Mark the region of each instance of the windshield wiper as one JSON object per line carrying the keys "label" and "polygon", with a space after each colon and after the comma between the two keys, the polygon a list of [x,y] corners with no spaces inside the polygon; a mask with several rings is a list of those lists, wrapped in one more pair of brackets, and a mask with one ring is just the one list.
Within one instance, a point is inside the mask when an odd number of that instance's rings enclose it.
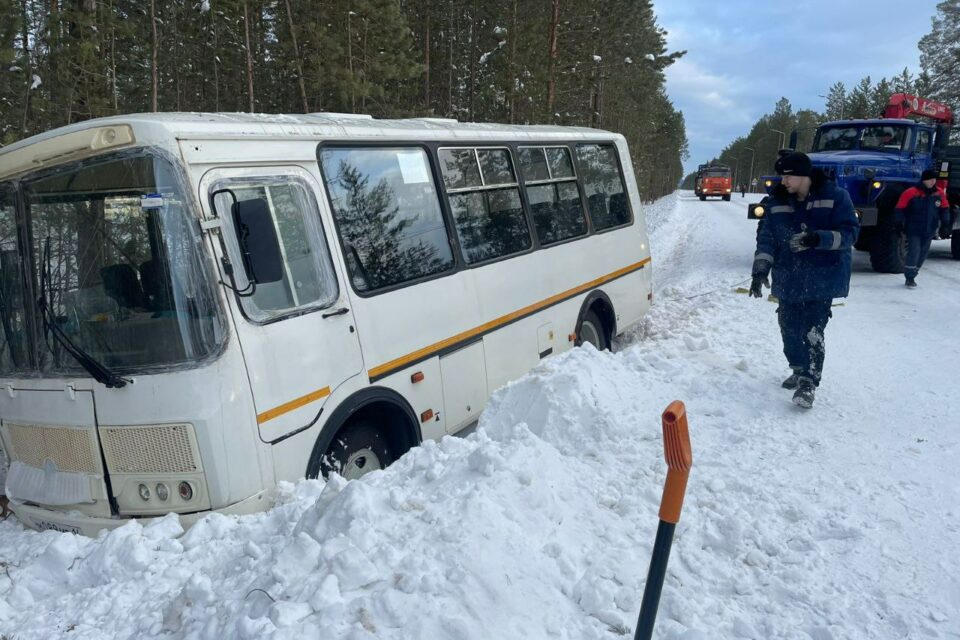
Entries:
{"label": "windshield wiper", "polygon": [[48,280],[49,276],[48,272],[50,245],[50,236],[46,236],[43,255],[43,262],[40,266],[40,293],[37,303],[44,326],[48,333],[52,335],[70,355],[74,357],[83,368],[97,381],[109,388],[120,388],[131,382],[114,373],[87,353],[80,347],[74,343],[58,325],[49,306],[47,295]]}

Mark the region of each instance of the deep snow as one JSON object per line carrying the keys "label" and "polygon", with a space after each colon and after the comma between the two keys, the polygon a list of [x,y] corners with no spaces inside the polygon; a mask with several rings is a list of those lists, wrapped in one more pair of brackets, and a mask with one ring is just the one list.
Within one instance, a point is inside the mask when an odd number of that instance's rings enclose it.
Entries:
{"label": "deep snow", "polygon": [[184,534],[174,516],[144,528],[135,522],[94,541],[69,534],[26,531],[12,518],[0,524],[0,635],[9,638],[85,638],[564,639],[632,637],[652,546],[664,473],[659,413],[674,398],[687,402],[695,462],[662,596],[656,637],[671,639],[757,638],[835,639],[960,638],[960,484],[957,473],[960,403],[956,377],[960,355],[956,319],[960,312],[960,264],[947,259],[943,243],[938,242],[913,291],[903,288],[901,277],[871,273],[864,255],[856,255],[852,292],[828,325],[825,376],[813,411],[798,410],[778,383],[786,375],[773,304],[733,292],[750,275],[755,225],[745,218],[744,200],[701,202],[682,191],[645,208],[654,252],[655,308],[610,354],[583,348],[545,361],[538,369],[496,393],[475,434],[422,445],[388,469],[356,481],[283,485],[275,509],[248,517],[210,516]]}

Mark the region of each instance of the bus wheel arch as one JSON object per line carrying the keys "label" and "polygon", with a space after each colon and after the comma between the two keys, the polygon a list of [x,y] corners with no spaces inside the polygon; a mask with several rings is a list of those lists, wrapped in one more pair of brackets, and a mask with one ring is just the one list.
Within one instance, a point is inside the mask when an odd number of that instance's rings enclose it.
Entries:
{"label": "bus wheel arch", "polygon": [[373,387],[360,390],[338,406],[329,419],[315,442],[306,471],[306,477],[314,479],[326,476],[332,470],[343,472],[347,465],[363,467],[365,463],[364,452],[369,452],[369,458],[375,465],[366,471],[387,466],[413,447],[419,444],[422,438],[413,410],[400,394],[390,389],[382,387]]}
{"label": "bus wheel arch", "polygon": [[[597,290],[590,293],[584,301],[581,306],[576,325],[576,346],[580,346],[584,341],[584,332],[590,333],[590,327],[598,321],[601,326],[601,339],[600,350],[610,349],[613,338],[616,334],[616,317],[613,305],[609,297],[601,290]],[[587,340],[593,344],[593,340]]]}

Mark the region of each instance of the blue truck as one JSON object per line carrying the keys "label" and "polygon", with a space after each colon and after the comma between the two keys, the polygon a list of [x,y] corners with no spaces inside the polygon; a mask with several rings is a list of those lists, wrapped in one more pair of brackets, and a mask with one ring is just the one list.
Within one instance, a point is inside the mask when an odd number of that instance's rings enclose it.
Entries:
{"label": "blue truck", "polygon": [[[946,239],[950,239],[952,257],[960,261],[960,160],[960,145],[950,146],[951,133],[955,133],[952,112],[945,105],[907,94],[900,93],[892,95],[882,118],[831,121],[818,126],[809,155],[815,168],[819,168],[850,194],[861,223],[861,232],[855,248],[870,252],[871,265],[876,272],[902,273],[906,239],[894,229],[894,208],[902,192],[918,182],[921,173],[929,168],[939,171],[938,183],[946,189],[951,208],[952,232]],[[777,185],[779,177],[761,177],[768,193]],[[757,218],[763,216],[763,208],[750,204],[747,216]],[[796,131],[790,137],[790,148],[796,148]],[[911,119],[917,116],[924,117],[927,121]]]}

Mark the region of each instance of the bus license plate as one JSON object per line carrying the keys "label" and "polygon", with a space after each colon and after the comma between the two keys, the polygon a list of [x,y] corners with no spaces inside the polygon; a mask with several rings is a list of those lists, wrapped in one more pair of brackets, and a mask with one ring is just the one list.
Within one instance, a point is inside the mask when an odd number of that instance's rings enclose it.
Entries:
{"label": "bus license plate", "polygon": [[54,523],[42,520],[35,520],[34,523],[37,529],[55,531],[63,533],[72,533],[80,535],[81,531],[79,527]]}

